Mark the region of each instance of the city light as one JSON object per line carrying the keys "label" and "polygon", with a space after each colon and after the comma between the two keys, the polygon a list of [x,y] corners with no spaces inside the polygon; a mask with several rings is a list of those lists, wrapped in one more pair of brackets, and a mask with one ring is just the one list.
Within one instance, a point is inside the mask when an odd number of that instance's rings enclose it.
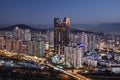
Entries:
{"label": "city light", "polygon": [[0,0],[0,80],[120,80],[120,0],[18,0]]}

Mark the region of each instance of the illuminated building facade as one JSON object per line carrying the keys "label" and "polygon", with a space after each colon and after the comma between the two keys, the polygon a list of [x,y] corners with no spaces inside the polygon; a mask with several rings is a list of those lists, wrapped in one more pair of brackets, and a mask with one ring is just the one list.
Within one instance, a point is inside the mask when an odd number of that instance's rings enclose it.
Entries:
{"label": "illuminated building facade", "polygon": [[64,45],[65,47],[68,43],[69,45],[69,30],[70,22],[70,18],[67,18],[65,17],[62,23],[59,19],[60,18],[54,18],[54,47],[55,53],[60,54],[64,54]]}

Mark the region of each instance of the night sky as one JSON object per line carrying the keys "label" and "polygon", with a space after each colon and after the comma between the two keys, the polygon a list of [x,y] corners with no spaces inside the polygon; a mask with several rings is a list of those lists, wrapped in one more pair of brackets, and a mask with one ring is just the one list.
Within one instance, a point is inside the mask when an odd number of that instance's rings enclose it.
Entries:
{"label": "night sky", "polygon": [[0,0],[0,24],[36,24],[53,24],[53,18],[56,17],[60,17],[61,21],[65,16],[71,18],[71,23],[75,24],[76,23],[83,24],[87,24],[111,22],[120,22],[120,0]]}

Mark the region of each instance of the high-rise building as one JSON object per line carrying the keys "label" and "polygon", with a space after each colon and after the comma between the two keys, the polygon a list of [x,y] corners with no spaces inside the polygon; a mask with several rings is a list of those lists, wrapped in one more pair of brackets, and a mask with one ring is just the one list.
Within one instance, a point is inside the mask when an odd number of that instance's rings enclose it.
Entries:
{"label": "high-rise building", "polygon": [[48,41],[50,46],[52,46],[53,48],[54,44],[54,31],[49,31],[49,35],[48,38],[49,36],[49,41]]}
{"label": "high-rise building", "polygon": [[21,53],[27,53],[27,45],[24,45],[24,43],[21,47]]}
{"label": "high-rise building", "polygon": [[9,39],[7,39],[6,42],[6,50],[8,51],[12,51],[13,49],[13,40]]}
{"label": "high-rise building", "polygon": [[45,42],[43,41],[39,41],[38,44],[38,52],[40,57],[44,57],[45,55]]}
{"label": "high-rise building", "polygon": [[4,49],[4,40],[3,36],[0,36],[0,49]]}
{"label": "high-rise building", "polygon": [[67,18],[65,17],[62,23],[59,19],[60,18],[54,18],[54,49],[57,54],[64,54],[64,45],[65,47],[68,43],[69,45],[69,30],[70,22],[70,18]]}
{"label": "high-rise building", "polygon": [[45,42],[43,40],[39,40],[37,41],[28,41],[28,45],[27,43],[28,47],[28,54],[31,55],[38,56],[39,57],[43,57],[45,54]]}
{"label": "high-rise building", "polygon": [[65,64],[72,67],[77,68],[78,68],[82,67],[82,63],[83,53],[83,48],[82,47],[74,46],[67,46],[69,47],[65,47]]}
{"label": "high-rise building", "polygon": [[9,39],[7,40],[6,41],[6,50],[8,51],[19,52],[20,53],[22,49],[21,49],[23,44],[22,40],[13,40]]}
{"label": "high-rise building", "polygon": [[30,55],[34,55],[35,51],[34,47],[35,45],[35,41],[28,41],[27,44],[28,48],[28,52],[26,52]]}
{"label": "high-rise building", "polygon": [[20,29],[17,25],[13,31],[13,39],[17,40],[21,39],[22,40],[24,36],[23,37],[24,33],[23,29]]}
{"label": "high-rise building", "polygon": [[31,33],[29,29],[25,29],[25,33],[24,36],[25,36],[24,40],[26,41],[30,41],[31,39]]}
{"label": "high-rise building", "polygon": [[22,40],[13,40],[13,51],[16,52],[21,52],[21,49],[23,44]]}

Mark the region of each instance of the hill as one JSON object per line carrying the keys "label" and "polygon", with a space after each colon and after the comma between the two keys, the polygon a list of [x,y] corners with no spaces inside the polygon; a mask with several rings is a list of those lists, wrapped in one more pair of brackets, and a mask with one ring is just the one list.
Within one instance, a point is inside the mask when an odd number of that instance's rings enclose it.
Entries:
{"label": "hill", "polygon": [[30,29],[32,31],[40,31],[45,32],[47,30],[45,29],[40,29],[34,28],[24,24],[18,24],[16,25],[15,25],[7,27],[2,27],[1,26],[0,31],[10,31],[14,30],[16,26],[22,29]]}

